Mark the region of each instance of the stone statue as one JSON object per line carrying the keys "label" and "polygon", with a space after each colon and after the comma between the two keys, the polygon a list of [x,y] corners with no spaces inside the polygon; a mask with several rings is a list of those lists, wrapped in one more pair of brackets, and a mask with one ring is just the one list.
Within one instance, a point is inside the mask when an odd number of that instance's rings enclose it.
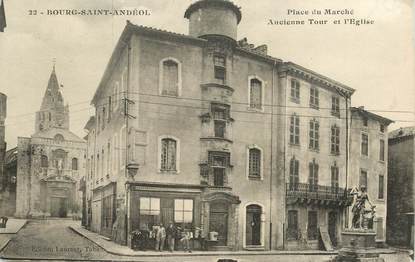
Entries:
{"label": "stone statue", "polygon": [[371,224],[373,229],[373,220],[375,216],[375,206],[370,201],[365,186],[361,186],[360,191],[356,188],[352,189],[351,194],[352,195],[356,196],[354,204],[352,208],[353,217],[352,218],[352,228],[367,229]]}

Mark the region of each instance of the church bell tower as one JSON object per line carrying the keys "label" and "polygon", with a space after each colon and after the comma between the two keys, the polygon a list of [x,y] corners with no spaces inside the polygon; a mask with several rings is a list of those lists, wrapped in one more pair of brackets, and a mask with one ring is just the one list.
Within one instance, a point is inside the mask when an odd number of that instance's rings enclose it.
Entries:
{"label": "church bell tower", "polygon": [[42,102],[40,110],[36,112],[35,131],[37,132],[44,131],[51,128],[59,128],[69,130],[69,109],[67,104],[65,107],[63,98],[58,81],[55,70],[55,66],[54,65],[52,70],[44,96]]}

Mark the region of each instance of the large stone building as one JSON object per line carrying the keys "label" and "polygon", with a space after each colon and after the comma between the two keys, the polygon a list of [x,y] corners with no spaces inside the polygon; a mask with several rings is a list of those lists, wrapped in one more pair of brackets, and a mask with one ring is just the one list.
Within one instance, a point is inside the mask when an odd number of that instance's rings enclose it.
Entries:
{"label": "large stone building", "polygon": [[189,21],[189,36],[132,24],[128,22],[117,44],[92,101],[97,113],[86,124],[88,142],[86,187],[87,193],[88,227],[94,231],[112,238],[118,243],[131,244],[131,231],[149,229],[155,224],[172,222],[187,229],[203,228],[205,235],[213,231],[218,233],[218,240],[210,242],[210,249],[230,250],[251,249],[257,250],[319,248],[320,231],[329,236],[333,244],[341,243],[341,229],[346,226],[347,206],[351,204],[346,190],[349,161],[350,97],[355,92],[352,88],[291,62],[286,62],[268,55],[266,45],[254,46],[245,39],[237,41],[237,28],[241,18],[241,10],[231,2],[222,0],[201,0],[190,5],[184,14]]}
{"label": "large stone building", "polygon": [[299,249],[309,248],[318,249],[320,245],[320,231],[328,234],[332,244],[337,247],[341,240],[341,230],[346,226],[345,215],[346,207],[350,204],[350,200],[347,196],[346,185],[348,158],[347,138],[348,128],[347,118],[350,107],[350,98],[354,90],[333,80],[291,63],[284,63],[279,69],[279,82],[277,98],[278,131],[275,135],[279,149],[276,156],[278,168],[274,176],[283,176],[287,184],[285,202],[286,206],[285,231],[287,249]]}
{"label": "large stone building", "polygon": [[387,216],[387,243],[391,245],[406,247],[414,247],[414,204],[414,188],[415,166],[415,127],[408,127],[395,130],[389,133],[389,137],[388,178],[388,196],[387,201],[388,205]]}
{"label": "large stone building", "polygon": [[30,138],[18,137],[17,170],[17,184],[16,217],[38,217],[50,216],[55,217],[80,216],[82,197],[80,191],[80,179],[84,176],[85,168],[84,164],[86,145],[85,141],[69,131],[69,113],[68,106],[65,106],[54,67],[45,92],[40,110],[36,113],[35,132]]}
{"label": "large stone building", "polygon": [[386,239],[386,223],[388,192],[387,188],[388,178],[388,127],[393,121],[368,111],[361,107],[357,108],[353,107],[351,111],[350,151],[352,152],[350,163],[350,175],[348,179],[348,185],[352,188],[358,188],[365,186],[371,203],[376,206],[376,217],[374,220],[373,230],[376,230],[376,241],[384,243]]}

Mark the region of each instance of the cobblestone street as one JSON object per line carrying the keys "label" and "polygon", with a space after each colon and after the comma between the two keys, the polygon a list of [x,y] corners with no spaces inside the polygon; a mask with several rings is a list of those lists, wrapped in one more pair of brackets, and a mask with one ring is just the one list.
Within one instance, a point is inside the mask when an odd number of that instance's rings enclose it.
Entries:
{"label": "cobblestone street", "polygon": [[[109,254],[105,250],[89,240],[77,234],[68,227],[78,225],[80,222],[68,220],[32,220],[15,235],[11,237],[11,240],[6,247],[1,253],[1,257],[6,260],[21,261],[31,259],[65,260],[84,261],[88,260],[101,261],[173,261],[189,262],[193,261],[208,262],[215,262],[220,258],[225,258],[234,259],[240,262],[246,262],[255,261],[268,262],[281,261],[300,262],[328,261],[334,255],[303,255],[299,253],[298,255],[271,255],[266,253],[258,255],[233,255],[219,256],[215,254],[194,255],[188,254],[181,256],[171,256],[168,252],[157,257],[142,257],[120,256]],[[408,255],[403,253],[382,255],[387,262],[410,262]]]}
{"label": "cobblestone street", "polygon": [[63,259],[68,258],[79,260],[90,259],[103,259],[109,256],[104,250],[95,244],[71,231],[68,226],[77,222],[69,220],[32,220],[15,236],[11,240],[5,249],[2,253],[2,257],[11,259],[16,258],[38,258],[36,259],[45,258]]}

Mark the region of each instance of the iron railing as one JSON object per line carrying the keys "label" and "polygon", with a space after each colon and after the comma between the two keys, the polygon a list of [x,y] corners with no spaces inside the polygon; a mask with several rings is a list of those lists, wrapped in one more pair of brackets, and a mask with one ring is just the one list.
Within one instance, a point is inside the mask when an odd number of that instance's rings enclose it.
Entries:
{"label": "iron railing", "polygon": [[313,184],[305,183],[287,183],[286,193],[287,197],[298,197],[306,199],[327,200],[348,200],[348,195],[344,188],[333,186],[325,186]]}

